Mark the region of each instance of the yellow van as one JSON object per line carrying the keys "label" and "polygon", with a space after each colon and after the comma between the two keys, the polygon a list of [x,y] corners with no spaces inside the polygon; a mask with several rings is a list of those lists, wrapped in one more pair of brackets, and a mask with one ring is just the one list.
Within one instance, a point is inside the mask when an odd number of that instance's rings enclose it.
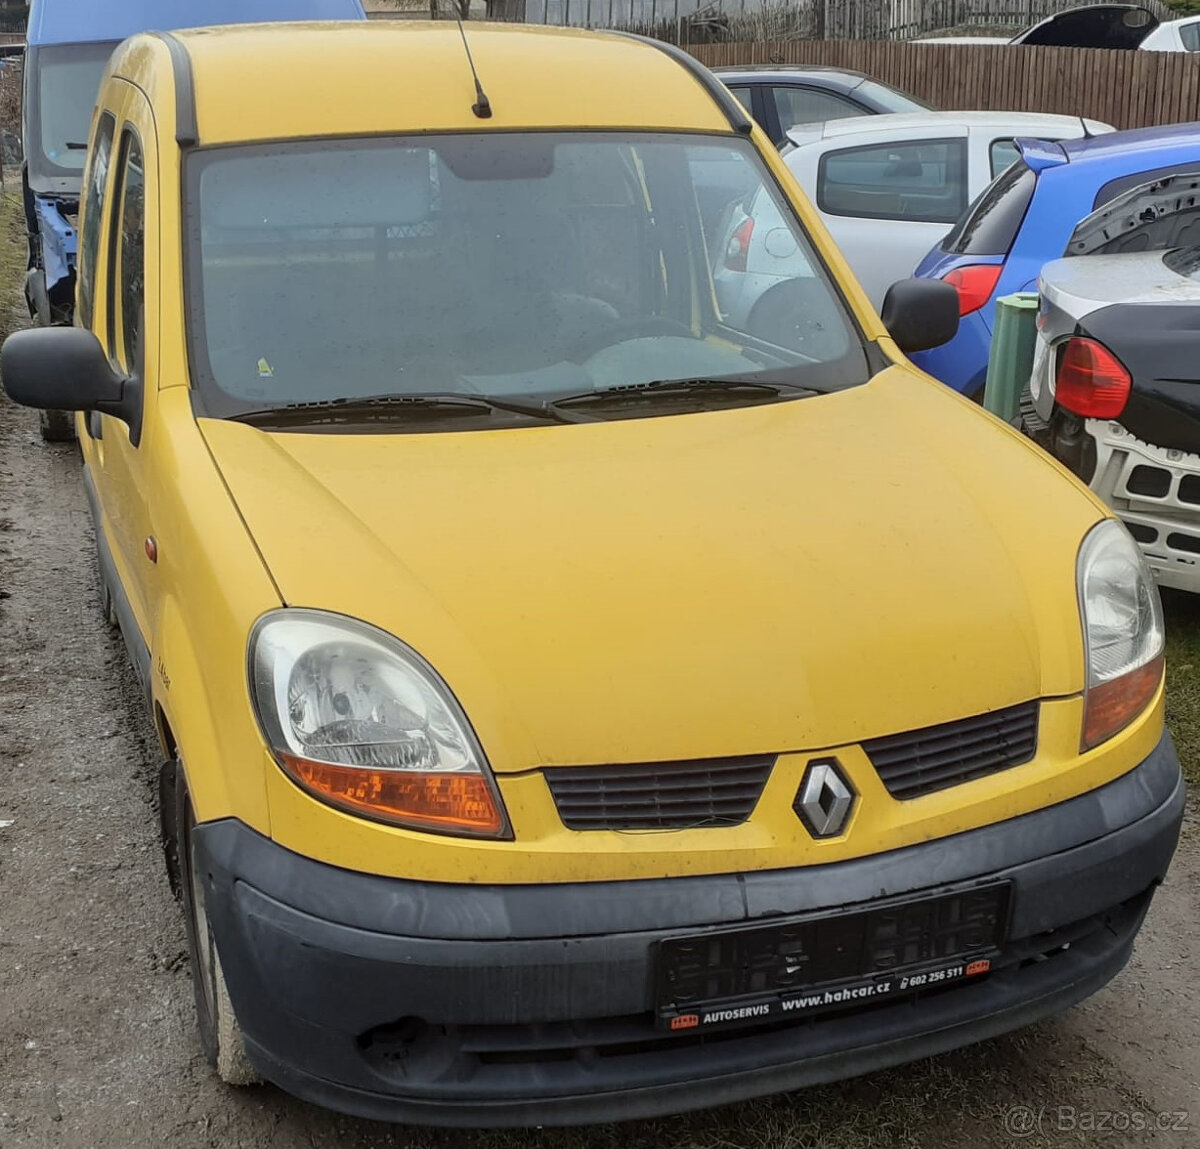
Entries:
{"label": "yellow van", "polygon": [[[246,28],[135,36],[113,56],[93,119],[82,220],[77,327],[13,334],[0,363],[12,398],[77,416],[106,604],[130,647],[161,737],[163,842],[186,916],[203,1049],[226,1081],[265,1078],[308,1100],[373,1118],[462,1125],[565,1124],[675,1112],[825,1081],[949,1049],[1023,1025],[1085,998],[1120,970],[1175,847],[1184,802],[1179,763],[1164,726],[1162,610],[1137,547],[1107,509],[1033,445],[910,366],[903,354],[953,334],[958,303],[945,284],[900,282],[876,316],[770,142],[712,76],[676,50],[625,36],[442,24]],[[718,308],[712,276],[734,205],[766,193],[781,223],[765,241],[806,269],[736,325]]]}

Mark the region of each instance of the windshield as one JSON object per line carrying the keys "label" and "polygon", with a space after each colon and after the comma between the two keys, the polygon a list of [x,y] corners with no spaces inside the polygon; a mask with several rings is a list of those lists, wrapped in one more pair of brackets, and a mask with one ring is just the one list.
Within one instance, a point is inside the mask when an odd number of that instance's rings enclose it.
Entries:
{"label": "windshield", "polygon": [[[188,161],[189,210],[194,220],[189,276],[193,372],[202,412],[223,417],[291,404],[428,394],[545,400],[678,379],[749,378],[826,391],[865,381],[869,371],[860,338],[793,213],[785,207],[749,141],[726,137],[614,134],[490,133],[219,148],[195,153]],[[736,319],[719,310],[710,262],[734,204],[759,189],[776,200],[775,245],[796,251],[785,281],[761,286],[761,305],[740,309]],[[724,406],[749,401],[741,390],[726,388]]]}
{"label": "windshield", "polygon": [[911,113],[931,110],[931,106],[905,91],[882,84],[867,77],[853,91],[853,95],[872,98],[882,110],[891,113]]}
{"label": "windshield", "polygon": [[50,46],[38,49],[38,106],[37,110],[42,154],[55,168],[82,173],[91,119],[104,69],[115,45],[111,43],[90,44]]}

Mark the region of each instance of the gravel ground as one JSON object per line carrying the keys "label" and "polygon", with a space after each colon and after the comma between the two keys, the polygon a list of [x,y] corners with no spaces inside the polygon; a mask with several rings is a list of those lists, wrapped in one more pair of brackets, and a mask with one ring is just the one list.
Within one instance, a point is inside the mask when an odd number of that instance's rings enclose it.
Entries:
{"label": "gravel ground", "polygon": [[1107,989],[1064,1017],[1007,1038],[853,1082],[674,1120],[581,1130],[474,1134],[405,1129],[347,1119],[309,1107],[270,1087],[228,1091],[210,1075],[195,1037],[181,917],[168,889],[158,847],[152,782],[158,754],[118,637],[101,622],[90,528],[75,449],[42,446],[35,416],[0,399],[0,1149],[216,1149],[381,1149],[385,1146],[509,1149],[520,1145],[557,1149],[807,1149],[864,1149],[869,1146],[985,1149],[1003,1146],[1200,1146],[1200,1005],[1192,972],[1200,929],[1200,842],[1192,816],[1168,885],[1159,893],[1130,967]]}

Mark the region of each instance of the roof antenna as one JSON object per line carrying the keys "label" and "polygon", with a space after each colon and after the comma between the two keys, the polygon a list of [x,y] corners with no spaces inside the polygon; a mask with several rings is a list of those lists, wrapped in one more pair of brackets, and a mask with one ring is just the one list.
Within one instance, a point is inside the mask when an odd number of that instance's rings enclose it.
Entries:
{"label": "roof antenna", "polygon": [[476,117],[483,119],[491,118],[492,110],[489,100],[483,89],[471,54],[462,19],[456,15],[456,19],[473,78],[477,99],[476,103],[472,105],[472,110]]}

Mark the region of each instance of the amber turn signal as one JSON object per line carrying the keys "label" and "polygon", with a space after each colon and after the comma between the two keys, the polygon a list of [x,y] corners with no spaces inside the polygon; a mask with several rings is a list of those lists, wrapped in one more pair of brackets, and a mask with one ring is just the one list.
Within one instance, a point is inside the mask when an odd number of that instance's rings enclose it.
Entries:
{"label": "amber turn signal", "polygon": [[1085,710],[1081,750],[1087,750],[1100,744],[1120,731],[1142,712],[1154,697],[1163,676],[1164,658],[1161,653],[1142,666],[1121,676],[1088,689],[1085,700]]}
{"label": "amber turn signal", "polygon": [[492,837],[500,836],[507,827],[488,780],[479,773],[382,770],[330,764],[282,754],[278,758],[295,780],[315,797],[361,816],[419,829]]}

